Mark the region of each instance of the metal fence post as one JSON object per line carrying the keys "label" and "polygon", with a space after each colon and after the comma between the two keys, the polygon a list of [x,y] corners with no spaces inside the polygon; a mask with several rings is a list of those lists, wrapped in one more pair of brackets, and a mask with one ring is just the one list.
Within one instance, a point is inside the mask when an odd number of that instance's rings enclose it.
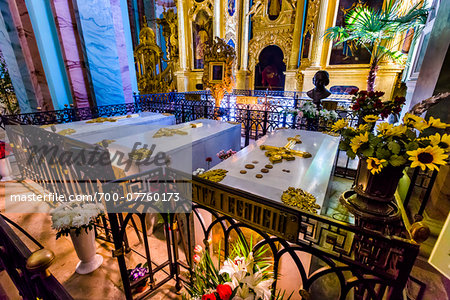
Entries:
{"label": "metal fence post", "polygon": [[183,102],[181,105],[181,110],[182,116],[181,114],[182,122],[182,123],[186,122],[185,119],[185,106]]}
{"label": "metal fence post", "polygon": [[297,117],[297,113],[293,113],[292,116],[292,121],[293,119],[292,124],[291,128],[293,129],[296,129],[296,123]]}
{"label": "metal fence post", "polygon": [[249,144],[250,135],[251,127],[251,116],[250,107],[251,106],[247,105],[246,120],[244,130],[245,128],[245,146],[248,146]]}
{"label": "metal fence post", "polygon": [[284,113],[283,114],[282,127],[286,127],[287,117],[287,113],[286,112]]}
{"label": "metal fence post", "polygon": [[263,135],[266,135],[268,128],[268,111],[266,110],[264,111],[263,126]]}

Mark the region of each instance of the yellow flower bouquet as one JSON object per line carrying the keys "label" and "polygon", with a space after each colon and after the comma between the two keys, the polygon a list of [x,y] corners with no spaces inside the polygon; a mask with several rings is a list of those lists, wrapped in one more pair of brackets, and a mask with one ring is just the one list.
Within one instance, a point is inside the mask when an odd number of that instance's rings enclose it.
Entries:
{"label": "yellow flower bouquet", "polygon": [[450,126],[449,124],[444,123],[437,119],[430,117],[428,121],[418,116],[408,113],[404,116],[402,124],[394,125],[384,122],[377,124],[374,131],[373,126],[378,119],[375,115],[364,116],[367,123],[356,127],[351,127],[346,120],[342,119],[337,121],[332,127],[332,131],[340,133],[342,139],[339,146],[341,150],[346,151],[349,158],[353,159],[357,156],[367,163],[367,169],[374,175],[380,173],[384,168],[389,166],[398,167],[419,167],[423,170],[427,169],[434,170],[439,170],[439,165],[445,165],[450,151],[450,135],[437,133],[430,135],[424,134],[424,130],[428,128],[433,128],[444,129]]}

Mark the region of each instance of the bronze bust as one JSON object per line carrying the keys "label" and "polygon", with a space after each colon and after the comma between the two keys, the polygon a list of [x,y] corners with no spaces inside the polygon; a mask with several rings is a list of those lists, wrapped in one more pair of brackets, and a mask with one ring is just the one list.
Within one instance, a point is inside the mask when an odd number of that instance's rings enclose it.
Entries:
{"label": "bronze bust", "polygon": [[329,75],[327,71],[321,70],[314,75],[313,79],[313,83],[315,86],[315,88],[307,92],[308,97],[312,98],[314,105],[315,103],[319,110],[321,107],[321,100],[330,96],[331,92],[325,88],[329,83]]}

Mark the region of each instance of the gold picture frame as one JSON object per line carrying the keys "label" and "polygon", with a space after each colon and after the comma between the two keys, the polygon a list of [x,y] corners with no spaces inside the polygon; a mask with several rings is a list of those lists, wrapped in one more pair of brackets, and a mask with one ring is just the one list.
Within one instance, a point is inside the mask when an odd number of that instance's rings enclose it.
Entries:
{"label": "gold picture frame", "polygon": [[219,83],[223,82],[224,78],[225,70],[225,63],[223,62],[210,62],[209,65],[209,82],[214,83]]}

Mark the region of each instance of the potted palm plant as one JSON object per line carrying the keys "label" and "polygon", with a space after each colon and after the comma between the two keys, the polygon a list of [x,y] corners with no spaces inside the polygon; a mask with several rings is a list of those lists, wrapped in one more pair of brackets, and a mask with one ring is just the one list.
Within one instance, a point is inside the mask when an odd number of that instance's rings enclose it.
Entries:
{"label": "potted palm plant", "polygon": [[413,34],[415,39],[426,21],[428,14],[428,9],[423,7],[424,1],[419,1],[409,8],[405,8],[405,3],[401,0],[387,0],[381,9],[377,10],[366,6],[357,6],[346,15],[345,22],[345,27],[337,26],[329,28],[325,31],[324,39],[336,41],[339,44],[352,41],[357,47],[361,47],[367,50],[371,56],[370,68],[367,83],[367,92],[374,91],[375,84],[375,80],[379,64],[384,58],[388,58],[398,63],[406,61],[406,54],[396,50],[399,44],[394,41],[397,37],[410,29],[409,34]]}

